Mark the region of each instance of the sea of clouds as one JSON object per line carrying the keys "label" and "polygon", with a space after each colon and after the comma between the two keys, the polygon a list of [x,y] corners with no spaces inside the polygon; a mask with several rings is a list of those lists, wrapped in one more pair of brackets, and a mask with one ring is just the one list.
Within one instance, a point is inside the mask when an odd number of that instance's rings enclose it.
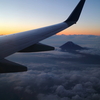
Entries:
{"label": "sea of clouds", "polygon": [[[91,48],[90,50],[85,51],[81,51],[81,52],[89,54],[90,57],[87,56],[89,55],[73,54],[66,52],[62,52],[58,50],[46,52],[36,53],[31,53],[27,54],[23,53],[22,54],[18,53],[12,55],[6,58],[17,63],[22,64],[28,67],[28,72],[16,73],[0,74],[0,99],[3,100],[7,100],[8,97],[11,100],[100,100],[100,62],[99,64],[100,59],[99,56],[100,52],[99,50],[100,38],[99,36],[95,36],[75,35],[67,36],[61,35],[63,36],[54,36],[46,40],[42,41],[42,43],[46,43],[52,46],[56,46],[57,48],[67,41],[72,41],[77,44],[81,46]],[[93,52],[95,48],[98,51]],[[93,53],[89,52],[92,50]]]}

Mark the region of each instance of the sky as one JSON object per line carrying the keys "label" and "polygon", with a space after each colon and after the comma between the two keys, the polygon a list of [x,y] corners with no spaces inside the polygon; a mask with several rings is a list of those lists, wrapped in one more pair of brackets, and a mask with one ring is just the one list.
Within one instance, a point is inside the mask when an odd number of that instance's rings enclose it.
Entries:
{"label": "sky", "polygon": [[[28,67],[28,71],[24,72],[12,73],[8,73],[0,74],[0,100],[51,100],[100,100],[100,46],[99,48],[100,42],[100,36],[88,35],[68,35],[70,36],[62,35],[56,35],[54,36],[49,38],[41,42],[43,43],[47,43],[53,46],[57,47],[57,49],[54,51],[43,52],[37,53],[16,53],[6,58],[6,59],[17,63]],[[62,45],[69,40],[74,42],[74,43],[79,45],[83,47],[87,47],[91,49],[81,51],[77,51],[81,53],[75,54],[67,52],[62,52],[58,47]]]}
{"label": "sky", "polygon": [[[10,34],[20,32],[29,30],[34,29],[51,25],[59,23],[67,19],[70,14],[73,10],[79,1],[80,0],[0,0],[0,35]],[[59,33],[58,34],[58,35],[62,34],[71,35],[75,34],[80,35],[78,34],[91,35],[100,35],[100,27],[99,29],[100,23],[100,13],[99,9],[100,9],[99,3],[100,5],[100,0],[86,0],[86,2],[83,10],[79,20],[75,25]]]}

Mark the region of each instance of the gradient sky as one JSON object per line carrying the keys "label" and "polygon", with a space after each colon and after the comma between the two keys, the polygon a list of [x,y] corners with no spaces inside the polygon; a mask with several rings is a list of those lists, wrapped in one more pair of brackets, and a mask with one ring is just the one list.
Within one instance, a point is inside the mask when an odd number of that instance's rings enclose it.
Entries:
{"label": "gradient sky", "polygon": [[[0,0],[0,34],[10,34],[29,30],[46,26],[62,22],[62,21],[66,20],[79,1],[80,0]],[[96,35],[100,35],[100,27],[99,29],[100,23],[100,0],[87,0],[86,2],[80,18],[80,19],[77,24],[64,31],[59,33],[60,34],[72,35],[75,34]]]}

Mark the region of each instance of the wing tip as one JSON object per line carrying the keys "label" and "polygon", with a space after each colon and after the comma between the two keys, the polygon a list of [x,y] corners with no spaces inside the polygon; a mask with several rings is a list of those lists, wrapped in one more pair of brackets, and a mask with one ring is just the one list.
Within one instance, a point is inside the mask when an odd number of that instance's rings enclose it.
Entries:
{"label": "wing tip", "polygon": [[78,20],[82,11],[84,4],[86,0],[80,0],[79,2],[73,11],[67,19],[68,20],[63,21],[68,24],[68,23],[72,25],[73,24],[75,24]]}

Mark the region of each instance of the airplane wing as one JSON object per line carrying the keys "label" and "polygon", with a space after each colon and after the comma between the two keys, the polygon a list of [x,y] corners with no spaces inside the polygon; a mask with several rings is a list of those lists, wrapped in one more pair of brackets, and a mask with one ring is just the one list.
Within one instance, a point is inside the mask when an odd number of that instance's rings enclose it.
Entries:
{"label": "airplane wing", "polygon": [[[86,0],[80,0],[80,1],[71,14],[68,18],[68,19],[64,21],[64,22],[49,26],[41,28],[28,31],[18,33],[14,34],[7,35],[3,36],[0,36],[0,70],[3,70],[1,71],[0,72],[3,73],[1,72],[13,72],[26,71],[27,69],[24,65],[23,67],[23,71],[22,69],[22,65],[16,65],[16,64],[9,61],[4,58],[16,52],[27,52],[46,51],[55,49],[53,47],[38,43],[40,42],[40,41],[53,35],[69,27],[77,22],[81,13],[83,7]],[[14,68],[16,69],[17,67],[16,66],[20,66],[21,67],[21,70],[19,70],[20,68],[18,67],[19,68],[18,70],[14,70],[14,71],[12,70],[10,71],[10,69]],[[7,68],[3,66],[9,66],[7,67]],[[11,67],[10,66],[14,66],[14,67],[9,68]],[[6,69],[8,68],[9,70]],[[6,62],[6,65],[5,64]]]}

